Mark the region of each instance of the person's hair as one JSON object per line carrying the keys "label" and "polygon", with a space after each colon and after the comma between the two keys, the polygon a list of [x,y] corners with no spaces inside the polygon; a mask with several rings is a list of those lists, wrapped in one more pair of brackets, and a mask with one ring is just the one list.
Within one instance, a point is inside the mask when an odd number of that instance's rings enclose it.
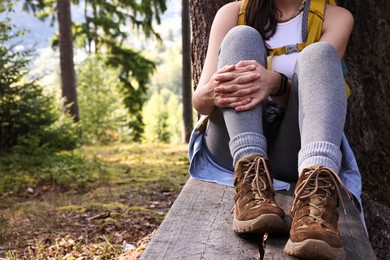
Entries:
{"label": "person's hair", "polygon": [[246,11],[245,19],[246,24],[256,29],[260,34],[264,40],[268,40],[269,38],[273,36],[276,31],[277,21],[277,12],[280,12],[274,5],[272,0],[248,0],[247,10]]}

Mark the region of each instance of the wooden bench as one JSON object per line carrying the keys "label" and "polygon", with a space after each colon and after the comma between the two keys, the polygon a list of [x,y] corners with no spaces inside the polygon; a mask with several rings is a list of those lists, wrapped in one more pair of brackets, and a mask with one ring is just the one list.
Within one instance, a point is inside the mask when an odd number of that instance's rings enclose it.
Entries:
{"label": "wooden bench", "polygon": [[[186,184],[159,228],[142,255],[140,259],[148,260],[167,259],[225,259],[259,259],[259,252],[262,248],[263,237],[253,238],[246,238],[239,236],[232,231],[232,218],[231,211],[233,204],[234,188],[218,184],[204,182],[190,178]],[[346,254],[346,259],[359,260],[357,259],[372,260],[377,258],[368,239],[357,210],[353,203],[346,198],[344,193],[344,201],[346,205],[347,215],[340,209],[339,227]],[[269,235],[265,246],[264,259],[298,259],[284,254],[283,249],[288,239],[288,233],[281,235]],[[278,191],[276,197],[277,202],[287,213],[292,202],[292,191]],[[286,220],[291,223],[289,216]]]}

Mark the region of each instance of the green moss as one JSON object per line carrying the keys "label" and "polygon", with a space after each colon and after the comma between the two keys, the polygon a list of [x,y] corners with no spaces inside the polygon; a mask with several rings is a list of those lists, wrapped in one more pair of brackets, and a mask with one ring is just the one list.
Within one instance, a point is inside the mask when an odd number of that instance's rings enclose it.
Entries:
{"label": "green moss", "polygon": [[117,219],[110,217],[107,218],[106,219],[105,217],[104,222],[109,223],[113,223],[119,221]]}
{"label": "green moss", "polygon": [[137,212],[151,212],[152,210],[142,207],[138,206],[134,206],[127,209],[130,211]]}
{"label": "green moss", "polygon": [[0,159],[0,193],[11,192],[9,193],[26,194],[27,188],[46,185],[53,185],[58,186],[65,190],[79,190],[92,187],[107,179],[105,170],[100,161],[95,158],[88,159],[78,151],[69,152],[68,151],[53,153],[44,153],[39,156],[36,155],[11,153],[2,155]]}
{"label": "green moss", "polygon": [[69,206],[65,206],[57,207],[57,209],[58,211],[73,212],[80,214],[81,214],[85,213],[86,209],[84,207],[76,205],[67,205]]}
{"label": "green moss", "polygon": [[[66,223],[66,231],[75,234],[75,240],[81,231],[79,226],[72,226],[72,219],[68,222],[63,219],[69,212],[72,218],[75,214],[91,216],[110,211],[110,217],[100,221],[111,222],[123,222],[131,216],[147,215],[154,218],[159,223],[164,219],[165,214],[159,213],[160,209],[148,209],[149,202],[165,199],[161,191],[171,191],[180,189],[188,177],[188,166],[186,162],[187,145],[124,144],[116,145],[83,147],[74,152],[77,156],[73,160],[69,154],[55,169],[55,162],[27,167],[18,166],[15,162],[11,172],[5,173],[9,176],[14,173],[24,181],[17,190],[23,190],[29,187],[35,188],[45,184],[37,183],[42,180],[40,174],[48,176],[50,172],[60,168],[63,170],[57,170],[58,175],[51,175],[54,179],[64,172],[70,176],[81,169],[85,169],[85,175],[93,177],[79,180],[73,179],[60,189],[41,194],[37,196],[30,195],[22,197],[9,193],[0,197],[0,205],[7,205],[7,207],[0,207],[0,224],[4,224],[4,228],[0,230],[11,235],[17,231],[19,235],[9,249],[8,254],[11,258],[14,248],[27,248],[27,242],[33,231],[48,238],[46,232],[53,234],[61,234]],[[92,239],[99,240],[102,236],[101,226],[97,225]],[[108,245],[107,250],[119,253],[121,245]],[[85,250],[84,239],[80,239],[76,246],[81,245],[84,249],[72,248],[77,252]],[[21,251],[17,250],[15,254],[16,259],[20,259]],[[88,167],[80,168],[84,162],[91,162]],[[99,172],[105,172],[104,178],[98,177]],[[80,189],[79,183],[84,183],[86,189]],[[9,167],[0,162],[0,167]],[[15,185],[19,182],[12,176]],[[102,246],[99,251],[106,250]],[[29,186],[25,186],[24,182],[29,183]],[[0,175],[4,172],[0,168]],[[62,180],[66,180],[64,175]],[[94,225],[90,225],[92,230]],[[10,183],[5,186],[9,187]]]}
{"label": "green moss", "polygon": [[111,218],[116,219],[127,219],[128,217],[128,216],[122,213],[115,212],[111,212],[110,214]]}
{"label": "green moss", "polygon": [[86,205],[86,208],[91,209],[95,209],[105,211],[114,211],[118,210],[125,211],[129,209],[129,207],[128,206],[121,203],[115,202],[109,203],[105,203],[93,202]]}
{"label": "green moss", "polygon": [[165,218],[167,214],[167,212],[162,215],[156,215],[155,218],[157,222],[162,223],[162,222]]}

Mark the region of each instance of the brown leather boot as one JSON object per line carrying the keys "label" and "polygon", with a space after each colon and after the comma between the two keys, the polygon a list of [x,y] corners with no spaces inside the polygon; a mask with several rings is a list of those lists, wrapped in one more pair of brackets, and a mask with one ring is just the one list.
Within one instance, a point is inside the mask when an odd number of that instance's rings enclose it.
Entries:
{"label": "brown leather boot", "polygon": [[284,220],[284,212],[276,203],[274,198],[275,194],[272,181],[268,167],[268,159],[254,155],[241,158],[236,164],[234,176],[234,185],[237,193],[234,198],[235,204],[233,211],[233,230],[239,233],[258,233],[279,232],[287,230],[287,226]]}
{"label": "brown leather boot", "polygon": [[340,238],[337,224],[339,216],[337,209],[340,198],[342,203],[339,184],[344,188],[349,196],[351,196],[336,173],[329,169],[321,166],[315,166],[310,168],[304,169],[296,185],[293,204],[291,209],[292,225],[290,231],[290,237],[284,249],[285,253],[301,258],[316,259],[333,259],[331,260],[345,259],[345,255],[342,242]]}

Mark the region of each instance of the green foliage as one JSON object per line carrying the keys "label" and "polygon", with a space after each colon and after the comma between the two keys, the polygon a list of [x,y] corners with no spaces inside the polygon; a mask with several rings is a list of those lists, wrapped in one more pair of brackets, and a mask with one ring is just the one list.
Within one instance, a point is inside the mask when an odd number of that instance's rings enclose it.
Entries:
{"label": "green foliage", "polygon": [[[77,190],[78,179],[69,180],[71,191],[65,191],[63,186],[24,186],[19,194],[10,194],[12,189],[12,182],[8,182],[8,193],[0,195],[0,243],[2,247],[2,255],[8,259],[121,259],[121,246],[125,240],[129,242],[133,241],[144,240],[145,234],[151,233],[162,221],[171,204],[188,178],[187,145],[141,144],[118,144],[107,146],[84,146],[71,154],[77,158],[84,158],[78,162],[67,157],[69,165],[77,164],[76,170],[86,164],[89,165],[89,176],[96,178],[102,170],[103,178],[93,179],[87,185],[87,190]],[[96,218],[92,220],[95,216],[105,212],[110,212],[108,218]],[[33,165],[36,172],[43,170],[47,175],[47,167],[43,168]],[[0,171],[0,186],[4,179],[6,172]],[[31,187],[29,196],[22,196],[27,187]],[[124,259],[134,259],[127,253]],[[53,161],[52,166],[56,166],[54,157],[48,160]],[[32,178],[40,178],[41,174],[35,174]],[[118,233],[127,235],[118,239]],[[59,153],[56,157],[62,157],[64,153]],[[0,165],[5,165],[2,161],[0,156]],[[102,241],[106,241],[107,245],[103,245]],[[110,255],[106,248],[110,248]]]}
{"label": "green foliage", "polygon": [[155,68],[154,63],[133,50],[121,47],[116,45],[112,45],[111,55],[109,55],[107,63],[114,67],[118,67],[120,71],[119,74],[119,78],[122,84],[124,96],[124,103],[128,109],[131,117],[129,122],[129,126],[132,130],[132,137],[133,141],[140,141],[143,133],[144,125],[142,115],[142,108],[146,99],[147,84],[150,76]]}
{"label": "green foliage", "polygon": [[57,111],[52,97],[48,95],[44,94],[43,88],[35,81],[26,81],[24,76],[27,72],[27,66],[30,60],[31,51],[18,50],[15,45],[7,46],[7,42],[13,38],[19,37],[23,33],[10,34],[13,27],[9,22],[10,21],[6,19],[0,22],[0,119],[0,151],[14,146],[18,144],[23,145],[27,148],[35,147],[38,144],[57,149],[72,149],[76,147],[77,143],[77,128],[72,125],[64,119],[60,120],[60,112]]}
{"label": "green foliage", "polygon": [[[57,108],[56,113],[56,121],[45,129],[45,130],[42,134],[41,143],[45,144],[56,151],[65,150],[71,150],[77,147],[81,144],[80,135],[81,131],[81,127],[79,123],[75,123],[72,117],[66,113],[62,106],[61,109]],[[60,105],[64,104],[62,103],[62,101]]]}
{"label": "green foliage", "polygon": [[162,141],[164,143],[168,143],[170,140],[170,133],[167,131],[168,125],[167,121],[168,117],[168,113],[167,111],[163,111],[158,115],[157,120],[157,122],[155,131],[157,135],[158,140]]}
{"label": "green foliage", "polygon": [[181,97],[182,93],[182,49],[181,38],[177,36],[176,40],[164,39],[164,43],[158,48],[151,50],[149,50],[144,54],[157,62],[156,71],[151,78],[151,82],[149,90],[152,92],[160,90],[164,88],[169,88],[172,92]]}
{"label": "green foliage", "polygon": [[105,143],[124,140],[128,134],[130,135],[128,126],[129,118],[127,111],[122,101],[121,84],[117,76],[118,70],[107,66],[105,58],[101,55],[92,55],[77,67],[78,83],[78,100],[80,111],[80,115],[83,132],[83,136],[84,142],[89,144],[94,143]]}
{"label": "green foliage", "polygon": [[160,23],[160,16],[166,9],[166,0],[144,0],[142,1],[89,1],[85,6],[86,21],[80,27],[82,29],[76,37],[83,37],[87,42],[87,46],[91,46],[94,42],[96,49],[100,49],[100,44],[105,44],[109,45],[113,42],[117,43],[123,43],[129,35],[123,25],[130,24],[132,27],[141,31],[148,37],[153,35],[159,38],[159,35],[153,30],[153,21]]}
{"label": "green foliage", "polygon": [[166,41],[160,47],[148,52],[148,55],[157,61],[157,66],[156,71],[152,77],[149,90],[149,98],[143,109],[143,115],[145,123],[145,129],[144,140],[147,142],[161,142],[180,143],[182,140],[182,116],[181,93],[181,80],[182,74],[181,65],[181,47],[180,38],[175,41]]}
{"label": "green foliage", "polygon": [[33,151],[26,149],[22,146],[16,146],[11,153],[0,155],[0,193],[25,193],[28,187],[34,187],[48,185],[55,187],[59,187],[66,190],[90,188],[97,181],[106,179],[106,173],[100,162],[96,159],[88,160],[84,157],[76,152],[65,151],[54,153],[50,152],[46,147],[38,145],[40,141],[36,138],[28,138],[31,147],[33,142],[37,147]]}
{"label": "green foliage", "polygon": [[156,92],[152,96],[146,104],[144,108],[145,120],[146,124],[145,133],[144,137],[147,142],[158,142],[169,143],[170,135],[168,131],[167,118],[168,120],[168,112],[166,108],[164,103],[164,99],[160,93]]}
{"label": "green foliage", "polygon": [[146,125],[145,129],[144,140],[147,142],[180,143],[181,123],[181,111],[182,111],[178,97],[173,92],[166,88],[165,88],[158,92],[154,92],[153,94],[146,104],[143,111],[144,116]]}
{"label": "green foliage", "polygon": [[[75,23],[73,28],[74,38],[77,45],[84,48],[88,53],[102,53],[107,54],[107,64],[119,69],[119,79],[123,88],[123,93],[126,97],[122,100],[127,108],[130,115],[130,119],[127,126],[132,129],[131,134],[133,141],[140,141],[143,133],[144,125],[142,115],[142,108],[146,100],[147,84],[151,75],[154,71],[156,65],[150,60],[145,58],[139,53],[133,50],[126,45],[126,41],[129,35],[128,27],[131,26],[138,31],[142,32],[148,37],[153,36],[160,40],[160,36],[155,31],[153,27],[154,21],[161,23],[161,15],[166,9],[166,0],[120,1],[85,1],[84,6],[85,22],[81,23]],[[50,17],[54,17],[54,11],[56,8],[56,2],[52,0],[47,1],[43,0],[34,1],[30,0],[25,0],[25,9],[33,12],[41,18]],[[57,45],[58,40],[54,39],[52,42]],[[79,4],[79,1],[71,1],[75,4]]]}

